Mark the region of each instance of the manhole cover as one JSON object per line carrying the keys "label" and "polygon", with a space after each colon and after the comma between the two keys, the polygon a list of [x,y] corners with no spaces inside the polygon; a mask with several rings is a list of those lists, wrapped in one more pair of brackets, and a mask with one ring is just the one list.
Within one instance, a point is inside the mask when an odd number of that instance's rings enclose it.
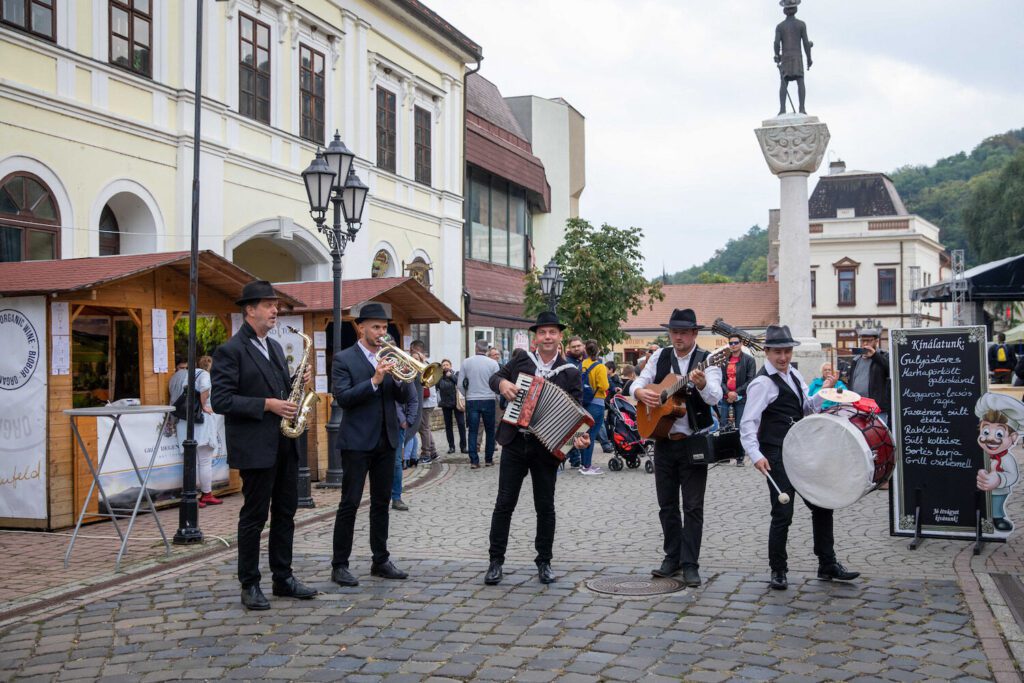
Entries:
{"label": "manhole cover", "polygon": [[679,591],[684,588],[684,584],[676,579],[655,577],[646,578],[628,577],[607,577],[594,579],[585,582],[586,587],[596,592],[615,595],[628,596],[643,596],[665,594]]}

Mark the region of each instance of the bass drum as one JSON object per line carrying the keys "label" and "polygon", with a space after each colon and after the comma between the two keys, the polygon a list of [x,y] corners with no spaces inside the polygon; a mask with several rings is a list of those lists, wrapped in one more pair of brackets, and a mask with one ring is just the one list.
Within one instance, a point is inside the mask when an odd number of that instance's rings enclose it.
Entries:
{"label": "bass drum", "polygon": [[790,429],[783,443],[783,463],[790,481],[797,492],[807,501],[822,508],[837,509],[850,505],[888,481],[894,469],[894,443],[888,428],[875,414],[860,410],[850,405],[836,405],[818,414],[805,417]]}

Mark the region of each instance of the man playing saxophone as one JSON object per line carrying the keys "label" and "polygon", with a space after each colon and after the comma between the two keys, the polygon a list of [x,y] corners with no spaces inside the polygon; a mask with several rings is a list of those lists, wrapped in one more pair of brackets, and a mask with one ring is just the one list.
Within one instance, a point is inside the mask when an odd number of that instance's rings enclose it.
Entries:
{"label": "man playing saxophone", "polygon": [[[238,516],[238,578],[241,584],[241,602],[249,610],[267,610],[271,605],[260,589],[259,552],[261,534],[269,515],[271,520],[268,548],[274,596],[310,599],[317,591],[302,584],[292,574],[292,548],[297,495],[298,454],[295,439],[286,437],[281,431],[282,419],[294,420],[299,406],[287,399],[291,383],[282,347],[268,335],[277,323],[278,297],[269,281],[255,281],[246,284],[237,303],[242,309],[244,321],[238,333],[215,351],[213,362],[211,400],[214,411],[224,416],[228,464],[240,471],[244,502]],[[310,372],[307,366],[300,382],[308,384]]]}
{"label": "man playing saxophone", "polygon": [[355,518],[367,477],[370,483],[369,540],[372,554],[371,575],[389,579],[404,579],[408,576],[391,562],[387,546],[390,501],[394,472],[394,455],[398,442],[398,420],[395,402],[405,395],[392,374],[397,364],[389,357],[377,358],[382,339],[386,334],[390,316],[381,303],[369,302],[363,305],[355,321],[361,338],[356,344],[334,354],[332,370],[332,392],[344,412],[338,437],[343,468],[341,497],[334,526],[331,580],[341,586],[357,586],[359,581],[349,570]]}

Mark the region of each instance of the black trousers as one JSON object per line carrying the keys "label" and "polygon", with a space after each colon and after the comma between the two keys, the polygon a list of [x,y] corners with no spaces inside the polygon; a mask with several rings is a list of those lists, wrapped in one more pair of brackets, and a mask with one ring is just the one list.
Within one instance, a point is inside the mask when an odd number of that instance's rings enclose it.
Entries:
{"label": "black trousers", "polygon": [[556,522],[554,497],[559,461],[535,439],[521,434],[502,449],[499,470],[498,492],[491,522],[489,556],[492,561],[504,562],[512,516],[518,501],[524,479],[529,472],[531,477],[537,522],[535,541],[537,563],[551,561]]}
{"label": "black trousers", "polygon": [[361,501],[365,483],[368,475],[370,484],[369,537],[373,565],[382,564],[390,559],[387,544],[389,520],[389,510],[395,465],[395,449],[387,445],[387,440],[383,437],[374,451],[341,451],[343,469],[341,497],[337,511],[333,535],[332,567],[348,567],[353,541],[353,536],[356,513]]}
{"label": "black trousers", "polygon": [[[768,545],[770,567],[772,571],[788,571],[788,559],[787,548],[788,532],[792,522],[796,493],[785,470],[780,448],[762,444],[762,451],[771,466],[770,473],[782,492],[787,493],[790,497],[790,502],[784,505],[778,501],[778,494],[766,479],[771,501],[771,520]],[[836,562],[834,547],[833,522],[833,510],[818,507],[804,500],[812,516],[813,550],[818,559],[819,566],[829,566]]]}
{"label": "black trousers", "polygon": [[[707,477],[707,464],[691,464],[690,456],[685,453],[681,441],[658,439],[655,444],[654,473],[660,520],[663,532],[665,558],[676,562],[683,567],[698,568],[702,537],[704,514],[703,507]],[[682,496],[682,516],[680,512],[680,492]]]}
{"label": "black trousers", "polygon": [[459,436],[459,446],[460,450],[466,450],[467,445],[466,438],[466,434],[465,413],[454,408],[442,407],[446,435],[449,448],[455,449],[455,445],[453,429],[453,415],[458,428]]}
{"label": "black trousers", "polygon": [[294,443],[283,436],[279,436],[279,446],[275,467],[239,470],[242,481],[243,505],[239,513],[238,532],[238,578],[243,587],[259,583],[261,578],[259,567],[260,537],[270,514],[270,529],[268,546],[269,564],[274,581],[283,581],[292,576],[292,553],[294,529],[294,517],[297,507],[297,481],[298,463]]}

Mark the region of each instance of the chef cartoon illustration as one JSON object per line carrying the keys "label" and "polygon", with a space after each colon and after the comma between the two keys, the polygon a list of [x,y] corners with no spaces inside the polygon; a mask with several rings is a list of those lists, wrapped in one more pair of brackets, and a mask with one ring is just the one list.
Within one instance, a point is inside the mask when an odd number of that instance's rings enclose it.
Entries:
{"label": "chef cartoon illustration", "polygon": [[978,401],[974,411],[979,420],[979,431],[978,442],[990,461],[989,470],[978,470],[976,481],[978,490],[991,492],[993,516],[992,523],[997,531],[1007,533],[1014,529],[1013,523],[1006,518],[1005,509],[1006,500],[1019,479],[1018,465],[1012,452],[1019,439],[1024,422],[1024,403],[1007,395],[986,392]]}

